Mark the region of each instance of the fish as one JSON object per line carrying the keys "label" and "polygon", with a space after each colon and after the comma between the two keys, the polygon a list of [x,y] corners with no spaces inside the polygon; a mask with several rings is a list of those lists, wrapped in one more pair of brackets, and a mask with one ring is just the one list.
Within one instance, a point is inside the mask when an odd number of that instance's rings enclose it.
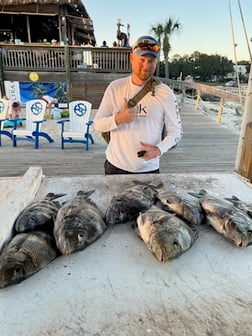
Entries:
{"label": "fish", "polygon": [[63,255],[69,255],[77,251],[82,250],[102,236],[107,227],[103,217],[104,217],[101,211],[96,204],[89,197],[95,190],[86,191],[81,190],[77,192],[76,196],[71,199],[62,205],[57,214],[54,226],[54,235],[57,247]]}
{"label": "fish", "polygon": [[252,218],[244,211],[235,206],[233,203],[223,198],[218,197],[208,194],[206,190],[202,190],[198,193],[190,193],[194,196],[199,198],[202,207],[205,213],[207,221],[215,230],[228,240],[238,247],[246,247],[252,243]]}
{"label": "fish", "polygon": [[38,230],[40,231],[53,232],[53,227],[56,216],[60,206],[59,202],[53,200],[66,195],[64,194],[60,194],[48,193],[43,200],[37,200],[32,202],[22,210],[15,220],[14,223],[14,232],[18,233]]}
{"label": "fish", "polygon": [[159,189],[163,184],[159,179],[151,182],[147,182],[133,181],[134,185],[121,192],[119,195],[113,196],[106,210],[105,215],[105,220],[108,225],[122,224],[136,219],[140,212],[148,209],[155,203],[157,194]]}
{"label": "fish", "polygon": [[12,285],[17,284],[31,276],[46,266],[58,256],[59,252],[56,247],[54,237],[46,232],[38,231],[33,231],[25,233],[19,233],[13,237],[0,255],[0,289]]}
{"label": "fish", "polygon": [[203,223],[205,217],[199,201],[199,199],[197,199],[191,195],[184,191],[167,191],[160,189],[157,196],[159,203],[155,203],[160,205],[163,210],[165,210],[176,213],[178,216],[187,221],[187,222],[195,232],[198,232],[199,225]]}
{"label": "fish", "polygon": [[188,224],[176,215],[167,212],[153,204],[148,210],[142,213],[137,217],[135,230],[140,238],[141,238],[158,261],[164,263],[174,258],[178,257],[190,248],[196,240],[195,234]]}

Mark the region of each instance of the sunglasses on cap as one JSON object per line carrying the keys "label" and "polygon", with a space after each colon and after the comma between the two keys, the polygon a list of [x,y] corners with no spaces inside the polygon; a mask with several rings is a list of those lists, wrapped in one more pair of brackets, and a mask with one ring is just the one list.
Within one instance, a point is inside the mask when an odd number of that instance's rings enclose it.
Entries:
{"label": "sunglasses on cap", "polygon": [[156,44],[147,44],[141,43],[137,45],[134,49],[135,50],[147,51],[151,51],[158,52],[160,50],[160,46]]}

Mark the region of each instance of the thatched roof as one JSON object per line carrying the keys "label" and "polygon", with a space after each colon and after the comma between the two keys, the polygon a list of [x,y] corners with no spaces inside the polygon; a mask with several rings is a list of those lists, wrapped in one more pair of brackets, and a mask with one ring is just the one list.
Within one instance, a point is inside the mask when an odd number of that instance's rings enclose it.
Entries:
{"label": "thatched roof", "polygon": [[42,4],[64,4],[68,3],[71,4],[71,3],[73,4],[77,1],[67,0],[69,1],[63,0],[0,0],[0,4],[3,5],[24,5],[33,3]]}
{"label": "thatched roof", "polygon": [[70,0],[66,1],[60,0],[0,0],[0,29],[7,28],[9,27],[1,27],[7,24],[3,22],[1,14],[14,15],[16,14],[21,15],[38,16],[40,19],[44,16],[52,17],[55,16],[62,17],[66,17],[68,26],[74,33],[74,37],[76,42],[81,43],[88,43],[95,44],[95,39],[94,32],[93,23],[84,5],[81,0]]}

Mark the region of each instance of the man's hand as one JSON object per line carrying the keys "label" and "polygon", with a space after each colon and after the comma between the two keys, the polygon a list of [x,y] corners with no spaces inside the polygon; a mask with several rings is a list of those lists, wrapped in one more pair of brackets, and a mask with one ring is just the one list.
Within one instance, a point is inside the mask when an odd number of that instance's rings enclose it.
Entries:
{"label": "man's hand", "polygon": [[140,142],[141,146],[142,146],[139,151],[145,151],[144,155],[140,157],[145,160],[147,160],[146,161],[157,157],[161,155],[161,153],[158,147],[157,146],[153,146],[142,142]]}
{"label": "man's hand", "polygon": [[130,123],[134,121],[136,114],[135,108],[128,108],[127,103],[127,101],[124,97],[124,102],[122,110],[116,114],[115,119],[117,125],[124,123]]}

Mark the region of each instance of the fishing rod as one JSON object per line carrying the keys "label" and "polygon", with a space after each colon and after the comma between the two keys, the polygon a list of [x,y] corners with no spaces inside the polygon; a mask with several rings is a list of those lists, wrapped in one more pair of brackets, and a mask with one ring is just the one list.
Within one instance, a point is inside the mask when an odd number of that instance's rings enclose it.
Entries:
{"label": "fishing rod", "polygon": [[250,56],[250,60],[252,64],[252,56],[250,47],[249,42],[249,41],[248,37],[245,23],[242,10],[240,2],[240,0],[238,0],[239,9],[242,21],[244,33],[245,35],[247,45],[249,54]]}

